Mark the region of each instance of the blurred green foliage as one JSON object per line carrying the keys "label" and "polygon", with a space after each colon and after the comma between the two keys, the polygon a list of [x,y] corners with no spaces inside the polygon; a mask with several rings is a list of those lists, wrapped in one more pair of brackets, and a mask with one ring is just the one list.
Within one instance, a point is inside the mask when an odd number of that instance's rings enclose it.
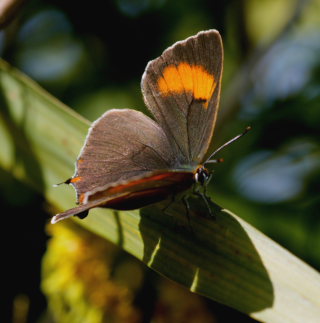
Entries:
{"label": "blurred green foliage", "polygon": [[[205,1],[127,0],[80,2],[52,0],[44,2],[33,0],[21,7],[15,18],[0,34],[0,44],[1,56],[34,79],[62,101],[92,121],[110,108],[134,108],[146,112],[142,99],[139,82],[147,62],[156,57],[168,46],[201,30],[212,28],[218,29],[223,37],[225,52],[224,75],[219,119],[213,142],[214,148],[241,131],[248,124],[254,128],[246,137],[221,153],[225,163],[215,166],[213,179],[210,185],[210,194],[215,202],[237,213],[262,231],[316,268],[320,269],[320,196],[320,32],[320,0],[289,0]],[[34,213],[43,212],[42,202],[33,203],[38,198],[33,191],[19,184],[5,172],[0,171],[0,199],[6,214],[15,215],[21,207],[38,206]],[[22,283],[9,294],[11,301],[21,294],[31,296],[31,317],[38,315],[42,309],[32,303],[33,296]],[[25,225],[33,233],[39,217],[30,218]],[[29,253],[35,268],[39,268],[38,258]],[[45,240],[43,236],[38,243],[44,246]]]}

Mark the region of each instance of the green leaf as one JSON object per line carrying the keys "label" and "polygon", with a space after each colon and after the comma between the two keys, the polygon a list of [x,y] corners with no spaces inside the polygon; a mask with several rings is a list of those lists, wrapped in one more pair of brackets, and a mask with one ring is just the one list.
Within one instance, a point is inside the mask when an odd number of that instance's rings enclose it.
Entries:
{"label": "green leaf", "polygon": [[[206,213],[202,202],[194,198],[190,200],[192,210],[198,210],[191,213],[191,225],[178,228],[176,224],[186,221],[184,206],[179,203],[172,204],[166,213],[162,212],[159,206],[153,206],[137,211],[119,212],[103,209],[92,210],[86,219],[78,222],[88,229],[119,245],[125,250],[136,257],[161,274],[187,287],[192,291],[239,310],[259,320],[270,322],[318,322],[320,315],[320,275],[312,268],[229,211],[212,204],[215,218],[206,218],[199,213]],[[73,174],[74,162],[81,148],[89,126],[88,122],[47,93],[31,80],[4,62],[0,61],[1,90],[0,95],[0,166],[20,179],[30,184],[43,194],[50,203],[58,210],[63,210],[74,206],[75,196],[72,187],[64,185],[54,188],[53,184],[63,181]]]}

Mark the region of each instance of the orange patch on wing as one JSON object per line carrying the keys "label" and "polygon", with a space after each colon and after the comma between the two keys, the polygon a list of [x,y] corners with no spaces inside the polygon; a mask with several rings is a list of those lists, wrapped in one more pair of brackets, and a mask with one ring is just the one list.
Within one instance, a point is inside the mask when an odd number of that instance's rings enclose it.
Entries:
{"label": "orange patch on wing", "polygon": [[78,177],[75,177],[70,180],[71,183],[74,183],[80,181],[82,179],[79,175]]}
{"label": "orange patch on wing", "polygon": [[85,198],[85,194],[83,193],[79,196],[79,200],[78,198],[80,204],[82,204],[83,203]]}
{"label": "orange patch on wing", "polygon": [[157,175],[141,179],[126,183],[126,184],[119,185],[115,187],[112,187],[109,189],[108,190],[110,194],[115,194],[120,192],[124,189],[127,189],[131,187],[135,187],[138,185],[140,185],[150,181],[155,182],[165,180],[171,177],[172,177],[172,173],[165,173],[161,174],[157,174]]}
{"label": "orange patch on wing", "polygon": [[164,68],[162,75],[158,80],[158,87],[160,92],[165,96],[173,94],[181,94],[185,92],[191,92],[196,100],[204,100],[204,106],[207,108],[210,99],[216,86],[216,83],[213,75],[206,71],[204,67],[200,65],[191,65],[185,62],[181,62],[178,66],[170,65]]}

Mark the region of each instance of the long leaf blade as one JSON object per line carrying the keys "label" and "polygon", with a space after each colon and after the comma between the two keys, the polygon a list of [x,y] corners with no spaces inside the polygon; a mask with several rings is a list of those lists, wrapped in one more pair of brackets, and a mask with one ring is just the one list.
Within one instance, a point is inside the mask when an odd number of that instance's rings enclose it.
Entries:
{"label": "long leaf blade", "polygon": [[[93,210],[85,220],[79,222],[85,227],[117,244],[155,270],[195,292],[201,294],[246,313],[257,319],[269,322],[318,322],[320,315],[320,276],[316,271],[232,213],[213,205],[215,219],[207,219],[198,215],[204,212],[196,199],[190,202],[197,211],[192,217],[192,231],[185,228],[177,230],[171,217],[153,206],[140,211],[118,212],[107,210]],[[74,193],[71,187],[63,186],[54,189],[51,185],[62,181],[72,175],[75,161],[87,132],[89,123],[50,95],[31,80],[4,62],[0,60],[0,148],[0,166],[22,180],[27,182],[43,193],[47,200],[59,210],[74,206]],[[172,216],[183,222],[185,210],[180,204],[175,204],[169,209]]]}

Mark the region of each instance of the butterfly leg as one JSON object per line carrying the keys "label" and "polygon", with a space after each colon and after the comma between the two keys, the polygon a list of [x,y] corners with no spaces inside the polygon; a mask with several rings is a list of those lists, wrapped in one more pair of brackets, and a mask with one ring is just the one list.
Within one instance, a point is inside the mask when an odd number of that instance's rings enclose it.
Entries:
{"label": "butterfly leg", "polygon": [[204,193],[206,194],[207,187],[211,180],[213,176],[213,175],[211,172],[210,174],[204,185]]}
{"label": "butterfly leg", "polygon": [[191,224],[190,211],[190,206],[188,200],[188,195],[184,195],[182,199],[183,202],[185,206],[186,210],[186,215],[188,222],[189,225],[192,230]]}
{"label": "butterfly leg", "polygon": [[169,202],[162,210],[162,212],[164,212],[165,214],[166,210],[170,207],[171,203],[172,205],[175,201],[175,194],[173,194],[172,193],[171,198]]}
{"label": "butterfly leg", "polygon": [[206,194],[206,190],[204,188],[204,192],[196,191],[193,193],[197,196],[201,197],[204,202],[209,213],[210,217],[214,217],[214,213],[213,215],[210,205],[211,200],[210,199]]}

